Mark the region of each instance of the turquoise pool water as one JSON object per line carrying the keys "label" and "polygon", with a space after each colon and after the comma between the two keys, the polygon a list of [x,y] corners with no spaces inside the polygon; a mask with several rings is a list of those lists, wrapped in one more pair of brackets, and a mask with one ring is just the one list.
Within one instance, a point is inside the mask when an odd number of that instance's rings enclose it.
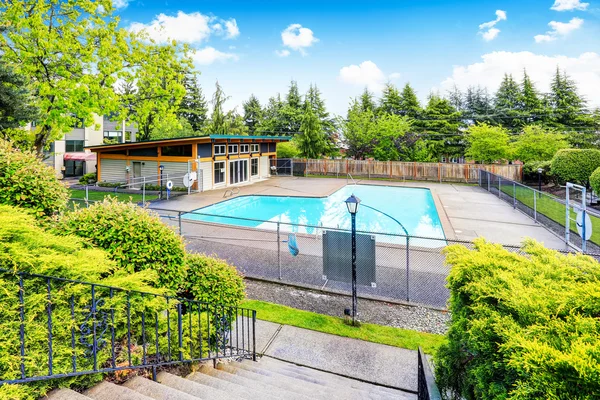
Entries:
{"label": "turquoise pool water", "polygon": [[[265,196],[256,195],[250,196],[241,196],[199,209],[183,215],[185,219],[265,229],[276,229],[276,222],[347,229],[351,229],[351,220],[344,201],[352,194],[358,196],[363,204],[375,208],[392,216],[404,225],[410,235],[431,238],[446,239],[431,193],[428,189],[362,185],[349,185],[324,198]],[[361,206],[357,215],[357,230],[378,233],[405,234],[397,222],[378,212]],[[304,233],[315,233],[318,228],[302,226],[292,226],[281,224],[281,231]],[[438,247],[446,244],[443,240],[411,239],[411,244],[430,247]],[[405,239],[386,235],[376,235],[377,241],[397,243],[405,243]],[[227,217],[248,218],[267,222],[240,220]]]}

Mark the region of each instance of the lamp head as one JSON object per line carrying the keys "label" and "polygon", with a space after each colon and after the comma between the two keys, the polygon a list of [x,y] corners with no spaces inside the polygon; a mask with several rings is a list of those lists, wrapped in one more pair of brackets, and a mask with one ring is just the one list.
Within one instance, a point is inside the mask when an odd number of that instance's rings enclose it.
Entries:
{"label": "lamp head", "polygon": [[538,168],[538,170],[537,170],[539,174],[542,174],[543,173],[543,169],[542,168]]}
{"label": "lamp head", "polygon": [[350,214],[356,214],[358,210],[359,206],[361,200],[353,194],[345,201],[347,207]]}

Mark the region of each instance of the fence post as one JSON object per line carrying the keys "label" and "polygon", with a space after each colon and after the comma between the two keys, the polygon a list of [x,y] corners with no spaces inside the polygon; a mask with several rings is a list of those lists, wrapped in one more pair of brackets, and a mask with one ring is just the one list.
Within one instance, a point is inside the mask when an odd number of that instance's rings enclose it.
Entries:
{"label": "fence post", "polygon": [[181,211],[178,211],[178,222],[179,232],[180,236],[183,236],[182,229],[182,224]]}
{"label": "fence post", "polygon": [[89,200],[88,185],[87,183],[85,186],[85,200],[87,204]]}
{"label": "fence post", "polygon": [[513,181],[513,208],[516,209],[516,185]]}
{"label": "fence post", "polygon": [[487,188],[488,192],[491,192],[490,175],[491,174],[487,171],[486,170],[487,180]]}
{"label": "fence post", "polygon": [[482,170],[480,169],[478,169],[478,178],[479,186],[482,187],[482,181],[481,176]]}
{"label": "fence post", "polygon": [[183,361],[183,338],[182,333],[183,335],[182,324],[182,314],[181,303],[177,303],[178,317],[178,334],[179,356],[179,361]]}
{"label": "fence post", "polygon": [[498,176],[498,186],[499,198],[501,198],[501,192],[502,194],[501,187],[501,178],[502,177]]}
{"label": "fence post", "polygon": [[143,197],[142,203],[145,204],[145,184],[146,184],[145,180],[146,180],[144,176],[143,179],[142,197]]}
{"label": "fence post", "polygon": [[534,219],[537,223],[537,196],[535,190],[533,191],[534,203]]}
{"label": "fence post", "polygon": [[256,310],[252,310],[252,331],[253,329],[252,336],[252,344],[253,348],[252,353],[252,357],[253,361],[256,361]]}
{"label": "fence post", "polygon": [[277,222],[277,249],[278,267],[279,277],[280,281],[282,279],[281,260],[281,254],[280,247],[281,243],[280,236],[280,222]]}
{"label": "fence post", "polygon": [[410,301],[409,290],[409,268],[410,264],[409,251],[409,240],[410,238],[407,234],[406,239],[406,298],[407,302]]}

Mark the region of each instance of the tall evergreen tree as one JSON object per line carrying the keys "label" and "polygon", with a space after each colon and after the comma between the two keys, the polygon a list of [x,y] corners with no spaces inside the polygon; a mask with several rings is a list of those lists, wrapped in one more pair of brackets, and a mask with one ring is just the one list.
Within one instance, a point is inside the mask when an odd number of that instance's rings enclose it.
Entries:
{"label": "tall evergreen tree", "polygon": [[296,138],[301,157],[312,159],[321,157],[325,151],[327,143],[325,134],[323,133],[321,123],[318,117],[315,113],[312,105],[310,101],[306,101],[304,107],[300,131],[301,133]]}
{"label": "tall evergreen tree", "polygon": [[284,106],[281,108],[280,112],[283,122],[282,133],[293,135],[299,132],[302,121],[303,107],[302,97],[300,94],[296,81],[292,80],[286,98]]}
{"label": "tall evergreen tree", "polygon": [[451,104],[450,100],[442,98],[439,95],[431,94],[428,99],[428,103],[424,111],[425,118],[421,123],[428,143],[428,147],[436,160],[440,160],[443,157],[460,157],[464,156],[466,144],[460,131],[461,123],[460,119],[461,113]]}
{"label": "tall evergreen tree", "polygon": [[489,122],[490,118],[489,115],[493,112],[492,102],[487,89],[483,88],[479,86],[475,87],[472,86],[467,88],[464,100],[464,107],[465,119],[468,119],[472,123],[485,122]]}
{"label": "tall evergreen tree", "polygon": [[407,83],[400,94],[399,99],[399,114],[405,116],[413,118],[419,117],[422,113],[422,109],[415,92],[413,88]]}
{"label": "tall evergreen tree", "polygon": [[452,89],[448,91],[447,96],[447,98],[451,105],[458,111],[462,111],[464,108],[464,96],[461,90],[455,85],[454,85]]}
{"label": "tall evergreen tree", "polygon": [[334,120],[327,111],[325,103],[321,96],[321,92],[315,84],[311,84],[305,98],[305,102],[310,103],[312,109],[318,119],[319,119],[322,131],[326,136],[326,148],[324,154],[330,155],[337,152],[336,145],[338,140],[338,136]]}
{"label": "tall evergreen tree", "polygon": [[387,83],[384,87],[378,110],[377,109],[378,114],[396,114],[398,115],[402,113],[402,99],[398,90],[392,83]]}
{"label": "tall evergreen tree", "polygon": [[246,102],[243,103],[244,115],[244,123],[248,129],[248,133],[251,135],[255,135],[258,128],[263,118],[263,110],[261,106],[260,102],[257,97],[252,93],[250,97]]}
{"label": "tall evergreen tree", "polygon": [[24,144],[29,144],[24,147],[30,147],[31,143],[26,143],[33,138],[28,136],[28,131],[21,129],[17,129],[29,122],[35,121],[39,114],[39,110],[35,103],[35,99],[28,87],[27,79],[25,76],[17,74],[4,62],[0,60],[0,137],[12,139],[17,145]]}
{"label": "tall evergreen tree", "polygon": [[514,129],[521,126],[524,121],[519,117],[522,117],[521,91],[519,85],[510,74],[505,74],[498,90],[496,93],[494,101],[494,112],[495,116],[491,119],[497,123],[509,129]]}
{"label": "tall evergreen tree", "polygon": [[[358,105],[360,109],[360,110],[365,111],[375,111],[376,109],[376,105],[374,99],[374,95],[365,87],[364,91],[363,92],[360,96],[358,100]],[[349,108],[352,109],[352,107]]]}
{"label": "tall evergreen tree", "polygon": [[195,73],[190,73],[185,76],[184,83],[186,93],[179,106],[178,116],[188,121],[193,131],[198,132],[202,131],[206,123],[208,110],[206,101],[199,84]]}
{"label": "tall evergreen tree", "polygon": [[285,122],[283,118],[282,111],[284,104],[279,93],[277,95],[270,98],[269,99],[263,113],[263,118],[255,132],[261,134],[282,134],[285,130]]}
{"label": "tall evergreen tree", "polygon": [[555,75],[551,84],[551,91],[549,95],[549,104],[552,108],[553,118],[554,122],[561,125],[566,126],[572,125],[573,122],[582,111],[586,104],[585,100],[579,95],[576,83],[565,72],[561,72],[558,66]]}
{"label": "tall evergreen tree", "polygon": [[216,83],[216,89],[212,99],[212,103],[213,109],[210,121],[207,126],[206,130],[208,134],[229,134],[229,125],[226,114],[223,109],[223,104],[230,98],[225,95],[223,90],[218,81]]}
{"label": "tall evergreen tree", "polygon": [[[536,89],[533,83],[526,70],[524,70],[523,75],[523,79],[521,85],[521,96],[522,110],[526,115],[539,114],[542,109],[542,102]],[[528,122],[532,122],[532,120],[528,120]]]}

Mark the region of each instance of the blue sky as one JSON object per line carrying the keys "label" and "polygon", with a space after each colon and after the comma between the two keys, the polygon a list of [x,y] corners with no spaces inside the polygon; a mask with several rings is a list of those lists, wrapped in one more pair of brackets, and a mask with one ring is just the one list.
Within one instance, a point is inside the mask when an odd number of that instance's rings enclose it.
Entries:
{"label": "blue sky", "polygon": [[546,91],[553,70],[560,64],[575,79],[591,105],[600,105],[600,0],[440,1],[320,1],[306,0],[299,2],[275,1],[209,1],[113,0],[123,25],[131,29],[145,29],[158,39],[173,38],[186,42],[198,50],[194,57],[205,95],[210,98],[217,78],[230,98],[226,106],[241,111],[241,104],[254,92],[263,103],[277,92],[285,93],[292,78],[304,92],[312,82],[319,87],[331,112],[345,115],[349,99],[368,87],[377,94],[385,82],[390,81],[400,86],[410,81],[423,101],[432,90],[443,93],[452,86],[482,85],[494,91],[505,71],[519,75],[525,67],[541,89]]}

